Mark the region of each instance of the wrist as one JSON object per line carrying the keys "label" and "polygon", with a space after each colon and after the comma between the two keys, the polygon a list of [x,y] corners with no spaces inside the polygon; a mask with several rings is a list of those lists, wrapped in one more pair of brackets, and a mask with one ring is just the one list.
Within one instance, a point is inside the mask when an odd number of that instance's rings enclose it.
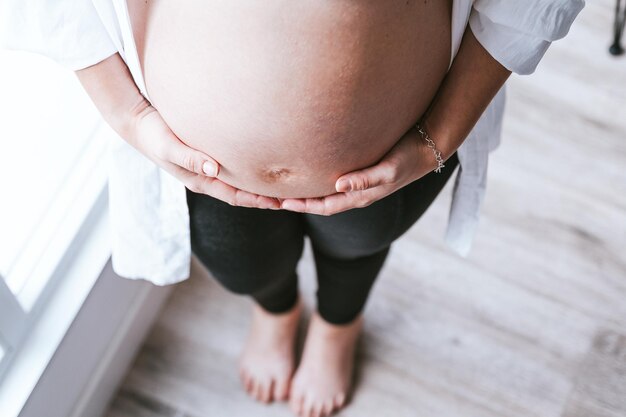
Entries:
{"label": "wrist", "polygon": [[87,68],[76,71],[76,75],[105,121],[123,138],[127,140],[133,134],[137,122],[152,108],[150,104],[140,92],[135,83],[126,64],[118,54],[114,54],[98,63]]}
{"label": "wrist", "polygon": [[435,164],[436,166],[429,170],[440,174],[442,167],[443,169],[445,165],[442,156],[441,151],[437,147],[437,145],[422,125],[421,122],[417,122],[414,127],[418,134],[420,141],[421,146],[420,150],[429,154],[432,157],[428,157],[422,162],[426,162],[428,166],[429,165]]}
{"label": "wrist", "polygon": [[[453,134],[450,130],[446,128],[446,124],[437,122],[426,116],[420,123],[423,129],[433,141],[437,150],[439,151],[444,163],[452,156],[460,144],[462,142],[455,143]],[[437,163],[433,155],[433,159],[436,169]],[[425,146],[427,142],[423,141]],[[428,149],[432,154],[432,150]]]}
{"label": "wrist", "polygon": [[131,140],[134,136],[140,121],[146,116],[156,110],[142,95],[136,99],[135,103],[128,106],[125,110],[116,112],[108,115],[109,116],[103,115],[109,124],[120,136],[126,140]]}

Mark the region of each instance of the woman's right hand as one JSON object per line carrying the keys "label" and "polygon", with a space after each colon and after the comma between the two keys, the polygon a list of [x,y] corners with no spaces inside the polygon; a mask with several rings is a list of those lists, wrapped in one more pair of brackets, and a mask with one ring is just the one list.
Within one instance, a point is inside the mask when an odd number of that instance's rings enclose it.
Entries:
{"label": "woman's right hand", "polygon": [[218,179],[219,171],[219,163],[209,156],[186,145],[175,135],[162,118],[157,110],[146,101],[142,103],[142,108],[135,112],[128,131],[124,135],[124,139],[144,155],[183,183],[191,192],[206,194],[234,206],[276,209],[280,209],[280,201],[275,198],[254,194],[234,187]]}

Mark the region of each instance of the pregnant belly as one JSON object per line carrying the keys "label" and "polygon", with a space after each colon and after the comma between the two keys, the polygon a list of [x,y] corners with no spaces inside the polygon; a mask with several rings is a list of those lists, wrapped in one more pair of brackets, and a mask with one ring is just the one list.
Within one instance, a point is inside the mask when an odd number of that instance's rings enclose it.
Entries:
{"label": "pregnant belly", "polygon": [[221,164],[220,179],[240,189],[273,197],[314,197],[333,194],[336,179],[343,174],[375,164],[425,112],[447,71],[450,58],[450,23],[451,1],[306,0],[289,2],[273,0],[262,1],[188,0],[183,2],[131,0],[128,4],[136,43],[149,97],[171,129],[184,143],[213,157]]}

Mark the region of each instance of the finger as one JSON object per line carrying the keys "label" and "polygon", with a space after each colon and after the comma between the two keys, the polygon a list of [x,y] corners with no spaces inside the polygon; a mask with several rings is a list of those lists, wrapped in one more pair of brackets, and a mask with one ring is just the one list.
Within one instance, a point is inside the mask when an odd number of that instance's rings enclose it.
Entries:
{"label": "finger", "polygon": [[200,193],[208,195],[218,199],[234,206],[239,206],[270,209],[280,209],[280,204],[278,200],[272,197],[263,196],[244,191],[231,186],[216,178],[208,177],[192,173],[181,167],[173,163],[168,163],[167,165],[174,176],[183,182],[187,188],[196,193]]}
{"label": "finger", "polygon": [[178,139],[175,135],[171,134],[171,138],[163,151],[164,153],[161,158],[177,165],[189,171],[200,175],[204,175],[212,177],[218,177],[220,165],[214,159],[203,153],[188,146]]}
{"label": "finger", "polygon": [[[234,206],[239,206],[255,208],[280,208],[280,203],[275,198],[271,197],[263,196],[245,191],[231,186],[219,180],[213,179],[211,185],[213,191],[220,199],[219,195],[223,196],[223,200]],[[209,178],[205,178],[205,181],[210,180]]]}
{"label": "finger", "polygon": [[378,164],[364,169],[345,174],[336,180],[336,189],[338,192],[353,191],[361,191],[385,184],[389,184],[395,182],[397,178],[398,168],[397,164],[390,161],[384,160]]}
{"label": "finger", "polygon": [[226,202],[230,205],[255,208],[279,208],[280,206],[279,202],[275,199],[271,197],[262,196],[238,189],[227,184],[217,179],[203,178],[204,183],[211,182],[206,186],[207,190],[207,194]]}
{"label": "finger", "polygon": [[224,189],[224,200],[235,206],[265,208],[280,208],[280,203],[275,198],[263,196],[239,189],[225,183],[225,182],[215,179],[212,183],[212,187],[220,192],[220,190]]}
{"label": "finger", "polygon": [[[288,210],[328,216],[334,214],[345,211],[349,209],[364,207],[376,200],[376,195],[372,193],[366,193],[359,191],[357,192],[339,193],[320,198],[296,199],[284,199],[281,205],[281,208]],[[371,191],[377,190],[373,188]]]}
{"label": "finger", "polygon": [[325,201],[327,197],[323,197],[319,198],[291,198],[283,199],[281,203],[281,208],[286,210],[298,212],[307,212],[313,214],[317,214],[326,215],[325,208]]}

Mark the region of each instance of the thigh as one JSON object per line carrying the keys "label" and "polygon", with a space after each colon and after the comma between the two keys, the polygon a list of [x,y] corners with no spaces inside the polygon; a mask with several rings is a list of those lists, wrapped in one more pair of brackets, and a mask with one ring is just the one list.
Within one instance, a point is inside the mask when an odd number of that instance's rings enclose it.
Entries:
{"label": "thigh", "polygon": [[253,292],[282,277],[292,276],[302,252],[304,240],[304,230],[300,213],[283,210],[274,210],[232,206],[218,199],[202,194],[194,193],[187,189],[187,200],[190,217],[191,246],[194,253],[217,279],[227,284],[227,287],[236,292]]}
{"label": "thigh", "polygon": [[456,151],[446,162],[445,166],[440,173],[432,172],[366,207],[352,209],[329,216],[310,214],[304,216],[306,234],[310,237],[313,247],[327,255],[349,259],[372,255],[388,247],[395,240],[407,231],[423,214],[432,203],[448,181],[458,164]]}
{"label": "thigh", "polygon": [[401,194],[396,192],[363,208],[356,208],[328,216],[317,215],[308,213],[304,214],[305,230],[310,239],[314,250],[327,256],[345,259],[353,259],[360,258],[380,252],[389,246],[394,239],[394,232],[398,226],[401,212]]}

